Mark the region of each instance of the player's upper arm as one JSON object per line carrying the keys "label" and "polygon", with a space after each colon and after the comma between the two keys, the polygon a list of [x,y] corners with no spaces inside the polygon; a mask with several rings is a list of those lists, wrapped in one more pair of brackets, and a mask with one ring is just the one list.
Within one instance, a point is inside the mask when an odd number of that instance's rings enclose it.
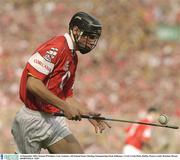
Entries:
{"label": "player's upper arm", "polygon": [[52,72],[55,66],[55,65],[59,59],[59,49],[55,47],[52,46],[54,45],[48,45],[44,47],[41,47],[43,48],[37,50],[29,59],[28,61],[27,68],[30,74],[31,74],[37,78],[43,80]]}
{"label": "player's upper arm", "polygon": [[[38,52],[36,52],[36,53],[32,55],[28,61],[28,64],[30,64],[30,66],[41,74],[47,75],[52,72],[53,68],[54,68],[54,64],[50,62],[49,62]],[[30,73],[34,74],[32,73],[37,74],[32,71],[34,70],[30,70]]]}

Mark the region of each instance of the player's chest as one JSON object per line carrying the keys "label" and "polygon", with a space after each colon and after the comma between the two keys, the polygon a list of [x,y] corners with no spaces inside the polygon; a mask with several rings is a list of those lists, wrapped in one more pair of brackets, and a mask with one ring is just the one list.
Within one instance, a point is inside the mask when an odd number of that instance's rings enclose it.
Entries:
{"label": "player's chest", "polygon": [[76,71],[77,65],[77,61],[76,59],[72,57],[69,57],[64,59],[58,63],[54,70],[54,74],[56,75],[57,74],[63,76],[65,74],[67,74],[67,72],[71,74],[72,75],[74,75]]}

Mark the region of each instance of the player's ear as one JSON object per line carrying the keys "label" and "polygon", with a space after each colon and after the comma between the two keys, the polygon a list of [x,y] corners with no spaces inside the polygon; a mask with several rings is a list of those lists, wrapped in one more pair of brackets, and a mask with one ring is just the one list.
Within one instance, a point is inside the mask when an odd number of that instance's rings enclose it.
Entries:
{"label": "player's ear", "polygon": [[72,30],[72,31],[74,35],[78,35],[80,31],[78,27],[79,26],[74,26]]}

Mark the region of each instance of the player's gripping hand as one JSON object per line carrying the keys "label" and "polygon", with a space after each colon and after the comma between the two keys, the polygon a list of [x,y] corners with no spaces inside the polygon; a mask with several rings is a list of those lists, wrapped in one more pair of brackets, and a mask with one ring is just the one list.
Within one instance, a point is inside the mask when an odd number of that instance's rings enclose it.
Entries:
{"label": "player's gripping hand", "polygon": [[[89,119],[89,122],[94,126],[95,130],[96,133],[100,132],[101,134],[103,131],[104,130],[108,127],[109,128],[111,128],[111,127],[106,121],[100,120],[95,120]],[[92,113],[92,112],[88,115],[95,116],[100,116],[100,114]]]}
{"label": "player's gripping hand", "polygon": [[81,113],[79,109],[80,108],[78,108],[74,106],[73,107],[69,105],[66,105],[64,109],[64,114],[67,119],[72,120],[79,120],[80,122],[81,118]]}
{"label": "player's gripping hand", "polygon": [[[108,127],[109,128],[111,128],[111,126],[105,121],[101,120],[97,120],[89,119],[89,122],[94,126],[95,130],[96,133],[100,132],[101,134],[103,131],[104,130]],[[91,111],[87,109],[82,111],[81,109],[81,115],[84,114],[84,115],[88,115],[97,117],[101,115],[100,113],[96,113]]]}

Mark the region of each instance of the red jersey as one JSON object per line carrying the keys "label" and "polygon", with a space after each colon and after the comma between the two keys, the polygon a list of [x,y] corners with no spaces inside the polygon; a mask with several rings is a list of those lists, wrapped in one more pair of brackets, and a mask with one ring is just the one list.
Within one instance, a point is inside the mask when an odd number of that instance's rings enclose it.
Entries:
{"label": "red jersey", "polygon": [[[125,144],[128,144],[133,146],[137,148],[138,149],[142,149],[142,146],[143,142],[148,141],[151,137],[151,133],[152,127],[150,126],[138,124],[133,124],[131,125],[126,129],[127,135],[125,142]],[[146,118],[146,119],[139,120],[141,121],[139,122],[152,123],[152,121]]]}
{"label": "red jersey", "polygon": [[44,112],[53,113],[61,111],[56,107],[50,104],[43,102],[31,93],[27,91],[26,87],[27,79],[29,74],[41,80],[48,89],[53,93],[60,98],[64,100],[68,97],[73,96],[73,87],[78,60],[77,54],[75,52],[73,47],[73,43],[71,39],[69,34],[66,33],[64,36],[57,36],[51,39],[38,47],[29,59],[26,65],[22,74],[20,85],[20,97],[24,104],[29,108],[33,110],[36,110]]}

